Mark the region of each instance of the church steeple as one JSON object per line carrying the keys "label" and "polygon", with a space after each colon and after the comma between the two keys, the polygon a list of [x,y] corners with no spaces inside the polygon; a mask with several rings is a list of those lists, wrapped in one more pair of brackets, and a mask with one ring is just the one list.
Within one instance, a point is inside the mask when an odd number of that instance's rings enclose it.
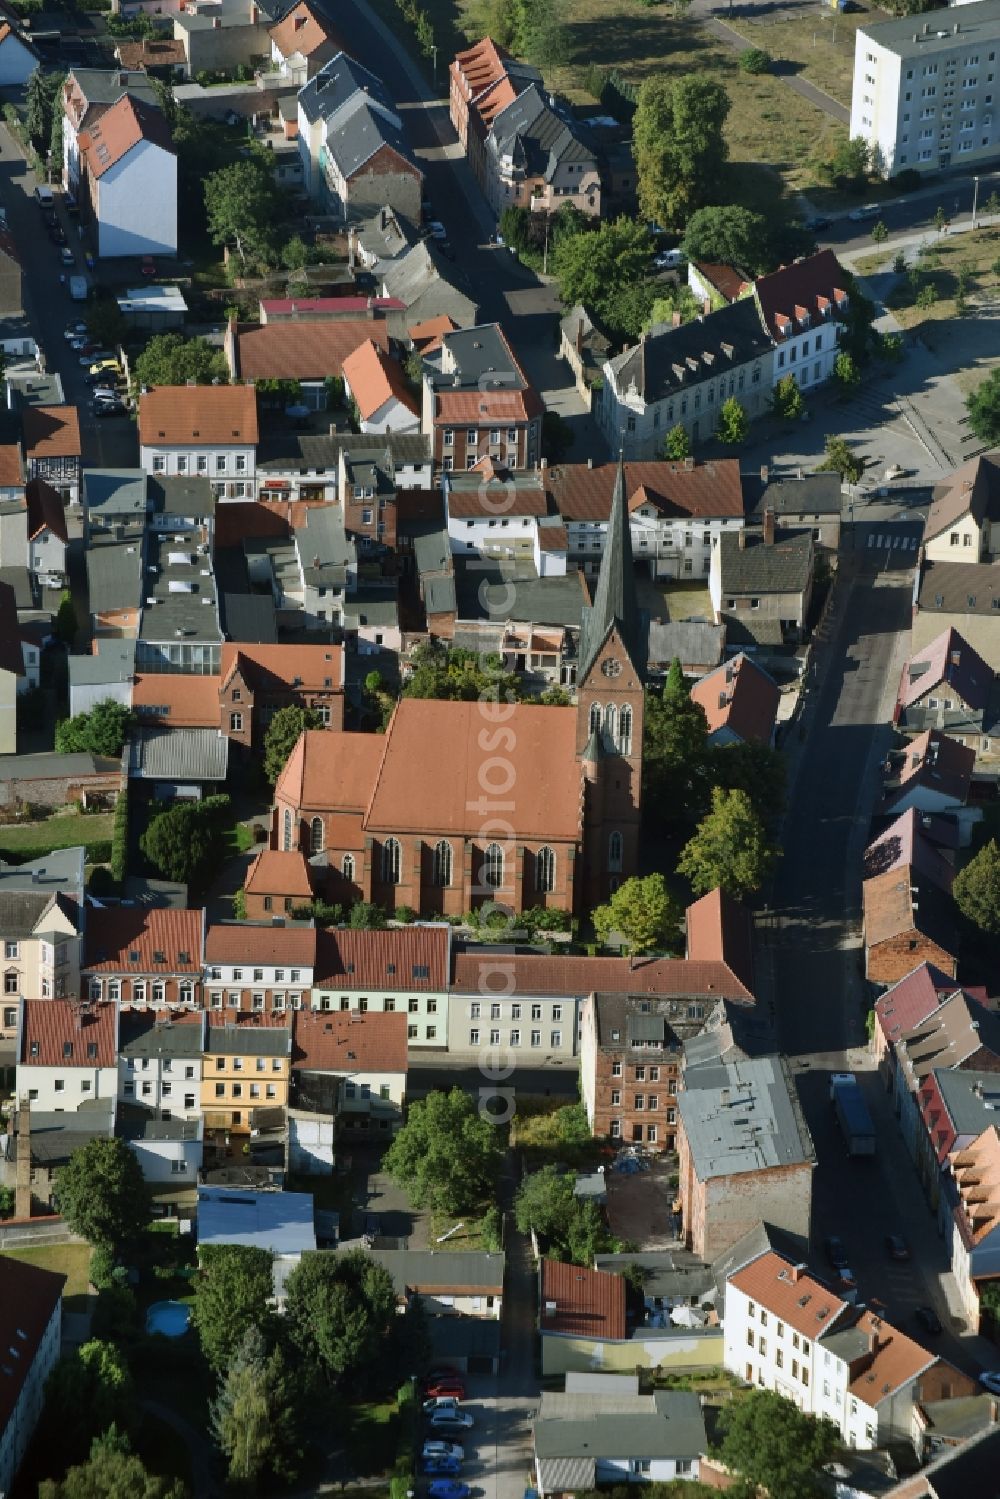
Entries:
{"label": "church steeple", "polygon": [[612,627],[616,626],[623,643],[640,677],[642,658],[639,614],[635,596],[634,569],[623,455],[620,454],[612,499],[607,535],[593,605],[584,610],[581,622],[580,653],[578,681],[585,677]]}

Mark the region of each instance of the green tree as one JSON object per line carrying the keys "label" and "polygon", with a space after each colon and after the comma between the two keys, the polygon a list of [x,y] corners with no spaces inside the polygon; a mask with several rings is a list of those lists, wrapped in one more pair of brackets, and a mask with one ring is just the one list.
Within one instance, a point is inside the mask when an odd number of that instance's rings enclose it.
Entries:
{"label": "green tree", "polygon": [[[410,1296],[403,1313],[394,1319],[392,1334],[391,1363],[393,1368],[422,1376],[431,1366],[433,1353],[429,1323],[421,1296]],[[486,1248],[485,1221],[483,1239]]]}
{"label": "green tree", "polygon": [[691,699],[679,662],[674,661],[661,693],[648,688],[645,701],[643,753],[643,796],[647,811],[669,829],[683,828],[698,820],[708,805],[707,752],[708,725],[704,709]]}
{"label": "green tree", "polygon": [[963,915],[981,931],[991,936],[1000,935],[1000,850],[995,839],[991,839],[960,872],[954,881],[953,890],[954,898]]}
{"label": "green tree", "polygon": [[721,442],[735,446],[745,441],[750,429],[750,420],[745,408],[736,397],[729,397],[721,406],[719,412],[719,422],[716,435]]}
{"label": "green tree", "polygon": [[186,338],[176,331],[153,336],[134,362],[134,377],[140,385],[157,386],[184,385],[192,381],[198,384],[228,381],[228,367],[223,353],[201,337]]}
{"label": "green tree", "polygon": [[571,706],[571,696],[567,689],[558,685],[552,685],[544,690],[539,696],[538,702],[543,705],[549,706],[566,707]]}
{"label": "green tree", "polygon": [[558,279],[561,299],[568,307],[582,302],[611,332],[638,335],[652,303],[652,291],[643,281],[649,270],[652,246],[649,234],[644,225],[624,217],[599,224],[598,228],[562,237],[553,247],[550,263]]}
{"label": "green tree", "polygon": [[682,227],[693,212],[717,195],[728,150],[723,131],[731,104],[723,86],[703,76],[688,74],[672,80],[659,75],[646,80],[641,87],[633,121],[633,148],[637,171],[640,208],[645,217],[667,226]]}
{"label": "green tree", "polygon": [[372,902],[364,901],[357,901],[351,908],[348,920],[348,926],[353,930],[380,930],[385,928],[387,924],[386,914],[382,907]]}
{"label": "green tree", "polygon": [[94,1246],[103,1245],[118,1250],[134,1245],[149,1217],[147,1198],[142,1172],[135,1154],[124,1140],[97,1137],[75,1150],[58,1174],[56,1188],[59,1210],[70,1228]]}
{"label": "green tree", "polygon": [[826,456],[823,462],[817,466],[817,471],[828,471],[838,473],[843,481],[853,484],[858,482],[864,470],[864,459],[853,454],[846,441],[842,438],[831,435],[826,438],[825,444]]}
{"label": "green tree", "polygon": [[935,211],[933,222],[935,227],[939,233],[943,231],[949,221],[944,209],[940,204]]}
{"label": "green tree", "polygon": [[273,265],[276,249],[276,225],[282,209],[282,198],[269,164],[259,156],[254,155],[211,173],[204,181],[203,191],[208,231],[213,244],[234,246],[243,265]]}
{"label": "green tree", "polygon": [[746,793],[758,815],[765,824],[773,823],[785,809],[786,763],[781,753],[767,745],[751,740],[726,746],[709,748],[709,775],[713,784],[725,790],[739,789]]}
{"label": "green tree", "polygon": [[526,1234],[533,1229],[545,1242],[545,1255],[590,1267],[596,1254],[609,1251],[615,1246],[597,1204],[576,1198],[572,1173],[551,1165],[523,1177],[514,1199],[514,1215],[519,1231]]}
{"label": "green tree", "polygon": [[73,1455],[84,1455],[94,1437],[115,1423],[124,1428],[131,1422],[134,1412],[134,1397],[131,1377],[124,1352],[112,1343],[92,1338],[59,1360],[48,1379],[45,1393],[55,1427]]}
{"label": "green tree", "polygon": [[762,49],[754,47],[745,49],[739,54],[738,63],[740,70],[748,74],[755,75],[767,73],[771,71],[773,60],[770,53]]}
{"label": "green tree", "polygon": [[859,386],[861,382],[861,373],[852,355],[845,351],[841,351],[835,357],[833,374],[837,383],[844,392],[850,392]]}
{"label": "green tree", "polygon": [[662,874],[655,873],[644,877],[631,877],[616,889],[606,904],[596,907],[591,914],[595,931],[601,943],[607,943],[613,933],[619,933],[625,940],[630,952],[638,954],[676,945],[682,918],[680,907],[667,889]]}
{"label": "green tree", "polygon": [[771,405],[773,415],[781,420],[796,421],[800,419],[804,408],[804,399],[794,374],[787,374],[779,380],[772,395]]}
{"label": "green tree", "polygon": [[76,611],[70,591],[64,591],[61,597],[55,621],[55,633],[59,640],[71,647],[76,637],[78,625]]}
{"label": "green tree", "polygon": [[124,341],[128,333],[128,325],[114,297],[110,296],[99,296],[88,306],[85,319],[88,332],[94,341],[103,347],[115,347]]}
{"label": "green tree", "polygon": [[13,1216],[15,1208],[15,1194],[13,1188],[6,1186],[0,1186],[0,1219],[9,1218]]}
{"label": "green tree", "polygon": [[237,1349],[222,1378],[219,1393],[211,1408],[211,1427],[218,1445],[228,1462],[230,1482],[254,1487],[265,1476],[286,1483],[296,1478],[302,1453],[296,1400],[280,1347],[269,1352],[259,1328],[251,1324],[242,1332]]}
{"label": "green tree", "polygon": [[290,704],[273,715],[266,732],[264,743],[264,770],[268,781],[274,784],[303,732],[322,728],[322,720],[314,710]]}
{"label": "green tree", "polygon": [[830,1419],[804,1414],[791,1400],[773,1391],[755,1390],[725,1406],[719,1416],[718,1428],[721,1438],[718,1449],[723,1462],[756,1487],[782,1499],[817,1499],[827,1491],[822,1468],[835,1456],[841,1444],[840,1432]]}
{"label": "green tree", "polygon": [[915,306],[920,310],[927,311],[934,306],[938,299],[937,289],[933,284],[929,283],[920,288],[915,299]]}
{"label": "green tree", "polygon": [[819,165],[820,175],[842,188],[860,193],[864,188],[872,168],[872,153],[868,141],[859,136],[839,143],[829,158]]}
{"label": "green tree", "polygon": [[204,873],[218,852],[218,835],[231,813],[229,796],[214,796],[199,802],[180,803],[153,817],[139,840],[140,848],[166,879],[184,883],[194,880]]}
{"label": "green tree", "polygon": [[41,67],[37,67],[28,78],[25,90],[25,127],[32,143],[43,161],[52,144],[53,124],[56,103],[66,74],[45,72]]}
{"label": "green tree", "polygon": [[690,260],[725,264],[754,273],[770,268],[772,261],[769,224],[765,216],[738,205],[704,207],[693,213],[688,221],[682,242],[685,253]]}
{"label": "green tree", "polygon": [[504,669],[500,655],[484,654],[455,647],[449,648],[435,641],[416,646],[410,657],[411,672],[403,689],[403,697],[432,698],[459,701],[475,701],[482,700],[514,702],[520,698],[520,685],[516,676]]}
{"label": "green tree", "polygon": [[449,1213],[460,1213],[470,1210],[492,1195],[501,1164],[505,1141],[503,1130],[480,1112],[473,1097],[457,1086],[447,1093],[436,1091],[410,1105],[407,1120],[395,1137],[384,1159],[384,1166],[417,1206]]}
{"label": "green tree", "polygon": [[296,235],[288,239],[281,250],[281,262],[290,271],[301,270],[310,263],[310,250],[300,236]]}
{"label": "green tree", "polygon": [[269,1305],[273,1295],[273,1261],[269,1251],[244,1245],[205,1245],[199,1251],[199,1271],[192,1317],[205,1357],[217,1374],[225,1370],[236,1356],[245,1330],[253,1326],[263,1332],[269,1328],[271,1317]]}
{"label": "green tree", "polygon": [[395,1293],[390,1273],[362,1250],[337,1255],[314,1254],[304,1256],[288,1278],[286,1289],[285,1323],[290,1341],[304,1369],[318,1371],[329,1382],[347,1389],[383,1364],[396,1314]]}
{"label": "green tree", "polygon": [[88,1458],[81,1464],[70,1467],[61,1480],[43,1480],[38,1487],[38,1499],[187,1499],[187,1487],[179,1480],[170,1480],[150,1473],[140,1458],[132,1453],[128,1441],[113,1426],[93,1439]]}
{"label": "green tree", "polygon": [[763,823],[746,792],[739,789],[728,790],[713,786],[711,809],[682,851],[677,868],[690,882],[696,894],[700,896],[720,886],[739,900],[758,890],[769,874],[778,851],[769,843]]}
{"label": "green tree", "polygon": [[1000,215],[1000,194],[994,189],[984,204],[982,211],[985,215],[992,217]]}
{"label": "green tree", "polygon": [[668,460],[677,462],[686,459],[691,453],[691,444],[689,436],[684,426],[678,423],[667,432],[663,447],[663,457]]}
{"label": "green tree", "polygon": [[873,226],[871,232],[871,236],[876,245],[880,246],[889,238],[889,231],[884,223],[880,218]]}
{"label": "green tree", "polygon": [[113,759],[120,755],[134,723],[134,714],[123,704],[109,698],[100,700],[91,710],[57,723],[55,733],[55,750],[60,753],[84,752]]}
{"label": "green tree", "polygon": [[1000,442],[1000,368],[993,371],[966,399],[965,403],[971,429],[980,440],[992,447]]}

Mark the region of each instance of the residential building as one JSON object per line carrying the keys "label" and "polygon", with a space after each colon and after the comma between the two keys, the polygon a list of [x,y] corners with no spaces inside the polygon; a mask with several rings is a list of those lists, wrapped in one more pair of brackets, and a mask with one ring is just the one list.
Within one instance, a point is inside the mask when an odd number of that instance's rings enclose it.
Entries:
{"label": "residential building", "polygon": [[951,1253],[951,1267],[958,1289],[963,1311],[971,1327],[977,1332],[980,1327],[980,1285],[997,1279],[1000,1274],[1000,1131],[993,1124],[972,1142],[948,1154],[949,1183],[948,1204],[951,1210],[945,1217],[945,1229]]}
{"label": "residential building", "polygon": [[176,909],[168,907],[136,908],[121,906],[89,910],[84,955],[81,970],[82,981],[92,1002],[109,1001],[137,1009],[172,1010],[179,1006],[201,1007],[204,1002],[202,988],[205,940],[205,909]]}
{"label": "residential building", "polygon": [[486,142],[494,119],[513,102],[525,88],[542,82],[541,74],[536,68],[515,58],[489,37],[484,37],[479,43],[457,55],[449,69],[449,110],[450,118],[476,177],[484,191],[487,179]]}
{"label": "residential building", "polygon": [[417,400],[408,387],[402,367],[396,359],[381,349],[369,338],[348,355],[343,364],[342,370],[346,394],[358,408],[359,422],[362,433],[414,432],[420,428],[420,415]]}
{"label": "residential building", "polygon": [[198,1188],[197,1227],[199,1249],[236,1245],[264,1250],[272,1256],[274,1263],[274,1288],[279,1305],[283,1301],[285,1281],[305,1253],[316,1250],[313,1194],[287,1191],[252,1191],[207,1185]]}
{"label": "residential building", "polygon": [[770,1251],[729,1276],[726,1292],[725,1367],[752,1385],[778,1392],[793,1400],[805,1414],[831,1418],[847,1446],[867,1450],[895,1441],[916,1445],[919,1439],[917,1408],[925,1401],[975,1393],[974,1381],[921,1346],[868,1308],[849,1305],[803,1266]]}
{"label": "residential building", "polygon": [[446,924],[420,924],[369,933],[330,928],[317,932],[316,968],[312,992],[313,1011],[364,1014],[405,1013],[407,1047],[414,1049],[451,1049],[449,965],[452,933]]}
{"label": "residential building", "polygon": [[143,596],[136,647],[136,666],[139,673],[201,675],[217,678],[220,668],[222,634],[217,587],[207,542],[198,545],[193,535],[182,532],[180,539],[149,531],[144,549]]}
{"label": "residential building", "polygon": [[22,1124],[30,1131],[29,1155],[31,1175],[30,1186],[33,1210],[36,1203],[45,1212],[56,1212],[55,1192],[58,1175],[73,1154],[95,1139],[110,1139],[115,1135],[116,1101],[113,1097],[84,1099],[75,1110],[66,1106],[46,1113],[35,1107],[17,1109],[12,1122],[12,1133],[8,1133],[6,1159],[15,1163]]}
{"label": "residential building", "polygon": [[[596,1489],[599,1484],[665,1482],[684,1478],[697,1480],[708,1442],[700,1399],[695,1392],[667,1389],[648,1394],[607,1392],[593,1393],[543,1392],[533,1425],[534,1467],[537,1492],[545,1499],[549,1496]],[[619,1381],[629,1385],[627,1377],[617,1376]]]}
{"label": "residential building", "polygon": [[422,430],[432,437],[434,463],[445,469],[469,469],[488,456],[496,464],[513,470],[532,467],[540,457],[542,402],[521,369],[512,348],[498,323],[455,331],[443,336],[438,366],[425,365],[423,392]]}
{"label": "residential building", "polygon": [[133,1013],[123,1010],[120,1019],[118,1045],[118,1098],[121,1105],[132,1105],[158,1120],[201,1120],[201,1091],[207,1015],[202,1010]]}
{"label": "residential building", "polygon": [[193,78],[204,72],[229,71],[268,55],[270,42],[269,27],[275,15],[270,6],[258,0],[186,0],[172,16],[174,40],[183,43],[187,76]]}
{"label": "residential building", "polygon": [[255,493],[255,460],[259,434],[255,390],[249,385],[163,387],[140,394],[138,416],[141,467],[149,474],[205,477],[211,480],[213,492],[218,499],[252,498]]}
{"label": "residential building", "polygon": [[767,514],[761,531],[723,532],[712,549],[709,571],[709,590],[715,620],[726,624],[729,644],[778,645],[801,640],[805,633],[814,580],[814,543],[810,532],[778,532],[772,515]]}
{"label": "residential building", "polygon": [[293,1099],[298,1108],[336,1116],[340,1132],[349,1138],[376,1137],[396,1131],[402,1122],[407,1073],[407,1016],[402,1013],[328,1013],[305,1010],[294,1015],[292,1065],[295,1082]]}
{"label": "residential building", "polygon": [[24,999],[21,1004],[17,1032],[16,1094],[44,1112],[75,1112],[83,1105],[99,1101],[114,1106],[118,1091],[117,1056],[118,1008],[112,1003],[93,1004],[70,998],[64,999]]}
{"label": "residential building", "polygon": [[25,463],[24,472],[28,480],[43,479],[57,491],[64,504],[79,504],[82,449],[78,409],[73,405],[26,406],[22,413],[22,434]]}
{"label": "residential building", "polygon": [[[956,988],[930,1013],[894,1043],[898,1079],[894,1102],[904,1142],[933,1198],[936,1198],[938,1166],[952,1146],[961,1142],[957,1128],[952,1135],[942,1125],[941,1116],[931,1122],[928,1111],[934,1095],[942,1093],[941,1077],[932,1080],[932,1074],[951,1070],[986,1074],[1000,1071],[1000,1023],[996,1014],[963,990]],[[975,1134],[990,1121],[983,1114]],[[933,1142],[929,1137],[929,1122],[936,1124]]]}
{"label": "residential building", "polygon": [[298,850],[286,853],[264,847],[256,854],[247,871],[243,888],[247,919],[256,922],[270,920],[277,913],[290,914],[297,908],[310,906],[315,894],[311,868],[305,854]]}
{"label": "residential building", "polygon": [[505,1255],[501,1252],[472,1251],[396,1250],[374,1248],[368,1251],[373,1262],[383,1267],[391,1275],[400,1309],[414,1296],[419,1297],[430,1316],[474,1317],[478,1319],[500,1321],[504,1289]]}
{"label": "residential building", "polygon": [[[39,55],[28,37],[14,28],[10,20],[5,20],[0,27],[0,87],[15,88],[24,86],[39,64]],[[0,1483],[4,1478],[4,1471],[0,1466]],[[5,1490],[10,1483],[4,1483]]]}
{"label": "residential building", "polygon": [[152,80],[145,72],[122,69],[102,69],[74,68],[67,76],[62,86],[63,132],[62,186],[81,200],[81,180],[84,170],[82,154],[86,144],[79,138],[112,107],[126,97],[130,97],[148,109],[158,107],[158,96]]}
{"label": "residential building", "polygon": [[940,889],[950,891],[955,872],[953,852],[958,843],[958,830],[948,817],[918,813],[914,807],[895,818],[867,847],[864,854],[863,873],[865,880],[910,867]]}
{"label": "residential building", "polygon": [[775,385],[788,374],[792,374],[801,389],[811,389],[831,377],[839,348],[840,329],[848,308],[847,278],[833,251],[826,249],[758,278],[754,284],[753,295],[765,328],[774,346],[773,379]]}
{"label": "residential building", "polygon": [[877,168],[888,178],[903,170],[930,173],[953,168],[972,170],[995,157],[1000,143],[1000,124],[993,101],[996,53],[1000,36],[1000,6],[996,0],[979,0],[955,10],[956,19],[944,27],[922,18],[900,17],[857,28],[850,128],[850,136],[863,138],[872,149]]}
{"label": "residential building", "polygon": [[863,922],[866,976],[870,982],[887,985],[896,983],[921,963],[926,962],[954,977],[957,971],[958,936],[950,894],[920,874],[911,865],[889,870],[865,880],[863,886]]}
{"label": "residential building", "polygon": [[[536,471],[516,473],[485,458],[467,472],[446,472],[440,476],[450,549],[454,554],[525,559],[535,556],[541,522],[548,517],[549,505],[542,474]],[[562,570],[565,575],[565,552],[562,558]]]}
{"label": "residential building", "polygon": [[[973,564],[991,562],[1000,556],[1000,453],[978,455],[961,466],[945,481],[935,488],[924,526],[923,539],[923,555],[928,563],[954,563]],[[1000,10],[998,10],[998,32],[1000,32]]]}
{"label": "residential building", "polygon": [[259,1024],[260,1016],[248,1015],[242,1019],[230,1010],[223,1014],[213,1010],[209,1012],[201,1093],[205,1143],[221,1154],[226,1151],[231,1136],[250,1137],[258,1111],[265,1111],[265,1119],[288,1107],[292,1034],[290,1025],[279,1016],[269,1025]]}
{"label": "residential building", "polygon": [[992,1422],[982,1431],[958,1446],[948,1446],[918,1474],[905,1478],[885,1493],[885,1499],[959,1499],[982,1490],[987,1492],[994,1478],[997,1462],[1000,1457],[1000,1432]]}
{"label": "residential building", "polygon": [[[0,1336],[4,1349],[4,1378],[0,1388],[0,1492],[11,1493],[18,1469],[25,1456],[44,1407],[46,1383],[61,1355],[61,1310],[66,1276],[20,1259],[6,1256],[0,1259]],[[1,32],[11,32],[7,24],[0,28],[0,79],[4,71],[6,48]]]}
{"label": "residential building", "polygon": [[[38,348],[24,304],[23,291],[23,276],[17,244],[6,228],[0,228],[0,348],[11,363],[37,359]],[[2,76],[5,43],[12,34],[6,23],[0,23],[0,76]]]}
{"label": "residential building", "polygon": [[271,1023],[284,1024],[286,1012],[300,1009],[308,1003],[315,970],[317,934],[311,924],[252,925],[248,922],[214,923],[208,928],[205,946],[206,1004],[220,1022],[232,1016],[234,1025],[240,1013],[278,1017]]}
{"label": "residential building", "polygon": [[177,212],[177,159],[169,126],[161,108],[127,92],[104,110],[90,109],[77,136],[79,180],[73,189],[93,226],[98,255],[102,260],[127,256],[176,255],[178,243]]}
{"label": "residential building", "polygon": [[[923,814],[947,814],[957,819],[960,827],[969,823],[963,814],[969,793],[975,759],[975,751],[936,729],[931,727],[908,742],[903,750],[890,758],[882,811],[887,815],[897,815],[912,808]],[[961,840],[967,841],[967,833]]]}
{"label": "residential building", "polygon": [[189,1118],[171,1115],[167,1112],[155,1115],[125,1103],[119,1107],[115,1134],[126,1140],[138,1161],[152,1200],[177,1204],[181,1202],[191,1205],[203,1163],[204,1120],[200,1112]]}
{"label": "residential building", "polygon": [[[625,462],[624,469],[632,548],[637,562],[646,564],[651,578],[707,577],[711,552],[723,531],[740,531],[744,523],[744,501],[738,460],[728,458],[702,463],[692,460],[676,463],[663,460]],[[605,544],[617,464],[562,464],[544,468],[542,478],[554,508],[566,526],[569,558],[588,575],[596,574]]]}
{"label": "residential building", "polygon": [[559,354],[569,365],[574,375],[577,390],[589,411],[592,407],[594,390],[598,388],[603,378],[601,371],[612,350],[613,340],[588,309],[578,303],[571,308],[560,321],[560,341]]}
{"label": "residential building", "polygon": [[308,0],[297,0],[285,13],[277,23],[270,28],[271,62],[284,77],[301,87],[340,52],[344,51],[342,38],[325,15]]}
{"label": "residential building", "polygon": [[88,549],[99,543],[125,542],[138,543],[142,541],[146,529],[149,477],[143,469],[88,468],[82,482],[84,541]]}
{"label": "residential building", "polygon": [[541,82],[532,82],[492,117],[481,155],[469,156],[474,166],[482,163],[481,184],[489,204],[497,219],[508,206],[552,214],[566,203],[585,214],[598,218],[601,210],[601,177],[597,154],[565,104],[546,92]]}
{"label": "residential building", "polygon": [[376,273],[381,284],[382,295],[401,301],[407,310],[408,321],[418,326],[430,320],[447,315],[458,328],[469,329],[478,322],[478,305],[456,283],[450,264],[438,249],[434,239],[426,238],[391,260],[378,263]]}
{"label": "residential building", "polygon": [[260,752],[271,718],[284,707],[298,706],[316,713],[327,728],[337,731],[344,729],[345,655],[343,646],[329,644],[251,645],[229,641],[222,645],[220,658],[219,705],[222,732],[248,752]]}
{"label": "residential building", "polygon": [[118,543],[101,541],[87,547],[84,558],[86,570],[90,631],[96,644],[104,640],[128,641],[134,657],[142,613],[144,583],[141,540]]}
{"label": "residential building", "polygon": [[896,1044],[926,1021],[946,998],[957,992],[957,986],[949,975],[923,962],[883,992],[875,1002],[874,1009],[875,1021],[872,1041],[875,1057],[888,1091],[893,1094],[898,1086]]}
{"label": "residential building", "polygon": [[679,1189],[685,1244],[704,1260],[712,1260],[726,1251],[757,1223],[765,1220],[808,1244],[810,1238],[812,1177],[817,1158],[786,1061],[771,1056],[685,1066],[682,1091],[677,1098]]}
{"label": "residential building", "polygon": [[49,875],[44,863],[4,869],[0,889],[0,941],[3,953],[3,998],[0,1004],[0,1045],[15,1040],[23,999],[66,998],[80,993],[80,969],[83,849],[67,851],[63,858],[63,866],[78,865],[67,881],[56,866]]}
{"label": "residential building", "polygon": [[[405,903],[423,915],[462,913],[485,897],[501,897],[516,910],[539,904],[567,909],[594,905],[636,866],[641,788],[642,654],[637,648],[639,624],[622,480],[616,488],[609,539],[592,607],[583,611],[576,709],[514,705],[509,722],[519,791],[506,844],[482,836],[482,821],[463,789],[487,753],[474,704],[402,698],[383,737],[306,731],[276,783],[272,844],[285,852],[298,848],[327,855],[329,899],[371,898],[392,909]],[[429,741],[439,746],[439,774],[414,797],[412,777]]]}
{"label": "residential building", "polygon": [[708,727],[708,743],[716,747],[748,743],[772,746],[780,698],[780,690],[772,677],[749,656],[742,652],[692,685],[690,696],[704,711]]}
{"label": "residential building", "polygon": [[0,756],[0,803],[12,807],[34,805],[54,810],[79,801],[82,810],[107,811],[114,807],[123,788],[121,757],[103,758],[83,751],[66,754],[51,752]]}
{"label": "residential building", "polygon": [[141,727],[154,726],[181,729],[218,729],[220,716],[219,699],[220,677],[156,672],[133,676],[131,706]]}
{"label": "residential building", "polygon": [[42,478],[33,478],[26,485],[28,560],[28,569],[41,588],[63,589],[68,581],[67,563],[68,538],[63,500],[58,491]]}
{"label": "residential building", "polygon": [[232,381],[237,382],[294,381],[298,383],[301,404],[315,411],[325,411],[330,401],[329,379],[342,376],[345,362],[366,343],[372,343],[385,354],[389,346],[389,330],[387,321],[360,317],[351,319],[292,319],[246,324],[228,323],[224,340],[224,348]]}
{"label": "residential building", "polygon": [[955,629],[950,627],[920,651],[915,651],[904,666],[894,712],[894,721],[904,733],[915,736],[930,728],[946,732],[951,739],[974,750],[978,766],[995,762],[1000,755],[1000,711],[995,672]]}
{"label": "residential building", "polygon": [[772,511],[777,523],[787,531],[802,530],[811,531],[815,545],[823,551],[836,554],[840,548],[843,501],[842,482],[838,473],[806,473],[800,468],[789,474],[772,474],[767,465],[762,465],[758,475],[743,475],[743,484],[747,512],[758,525],[766,511]]}
{"label": "residential building", "polygon": [[418,223],[423,189],[423,175],[412,154],[398,114],[380,79],[342,52],[321,68],[298,93],[298,138],[306,192],[327,210],[344,221],[369,215],[386,206]]}
{"label": "residential building", "polygon": [[994,672],[1000,671],[1000,634],[996,627],[1000,602],[1000,573],[992,563],[962,563],[950,561],[924,563],[915,585],[911,648],[915,653],[925,648],[949,627],[956,629]]}

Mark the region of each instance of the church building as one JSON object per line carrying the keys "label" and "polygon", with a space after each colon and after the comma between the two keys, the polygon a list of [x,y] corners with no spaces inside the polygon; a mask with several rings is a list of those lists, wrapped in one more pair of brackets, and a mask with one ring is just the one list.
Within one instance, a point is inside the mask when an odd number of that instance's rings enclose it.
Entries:
{"label": "church building", "polygon": [[605,550],[592,606],[582,612],[576,706],[562,708],[529,703],[459,702],[402,698],[384,735],[308,730],[300,738],[276,783],[272,848],[304,853],[313,869],[316,887],[331,902],[372,900],[390,912],[406,905],[425,917],[458,915],[493,901],[516,912],[539,905],[585,912],[601,902],[638,868],[643,729],[642,624],[636,604],[624,471],[619,465]]}

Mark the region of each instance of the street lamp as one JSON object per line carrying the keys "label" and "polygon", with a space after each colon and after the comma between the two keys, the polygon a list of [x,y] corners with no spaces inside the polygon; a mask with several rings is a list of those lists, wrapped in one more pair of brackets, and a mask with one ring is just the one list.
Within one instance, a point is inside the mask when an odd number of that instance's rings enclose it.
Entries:
{"label": "street lamp", "polygon": [[437,46],[432,44],[433,70],[433,81],[436,88],[437,85],[437,58],[438,50]]}
{"label": "street lamp", "polygon": [[976,227],[978,199],[979,179],[977,174],[974,178],[974,191],[972,211],[972,219],[971,226],[974,231]]}

